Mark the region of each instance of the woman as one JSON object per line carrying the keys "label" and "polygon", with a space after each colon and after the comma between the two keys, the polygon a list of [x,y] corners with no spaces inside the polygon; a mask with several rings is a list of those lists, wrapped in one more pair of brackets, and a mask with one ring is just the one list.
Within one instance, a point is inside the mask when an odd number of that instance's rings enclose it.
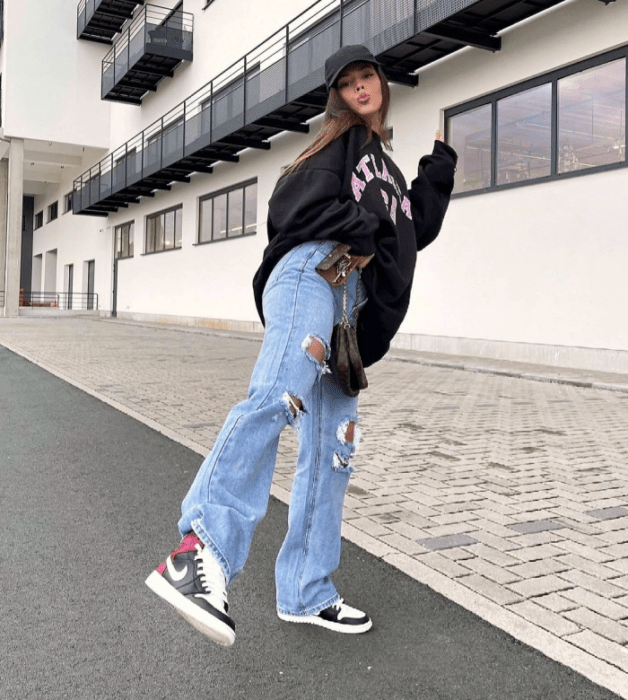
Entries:
{"label": "woman", "polygon": [[[282,620],[319,625],[343,633],[365,633],[373,624],[367,614],[345,604],[329,578],[340,562],[342,507],[352,468],[350,462],[359,441],[357,398],[344,394],[327,365],[333,328],[343,317],[343,305],[358,311],[357,336],[364,367],[382,358],[407,311],[417,253],[438,235],[453,186],[456,153],[437,139],[433,153],[421,159],[417,176],[408,191],[402,174],[381,147],[390,145],[386,120],[389,101],[389,87],[375,57],[363,46],[344,46],[327,60],[324,70],[329,96],[323,128],[313,143],[282,175],[269,202],[268,232],[270,241],[253,284],[257,307],[265,327],[265,338],[252,376],[247,400],[234,407],[182,504],[181,544],[147,580],[147,585],[201,632],[224,646],[234,643],[236,626],[228,613],[226,587],[245,564],[255,526],[266,513],[280,431],[289,423],[299,434],[299,456],[291,494],[288,531],[276,562],[277,613]],[[332,274],[327,280],[319,272],[326,266]]]}

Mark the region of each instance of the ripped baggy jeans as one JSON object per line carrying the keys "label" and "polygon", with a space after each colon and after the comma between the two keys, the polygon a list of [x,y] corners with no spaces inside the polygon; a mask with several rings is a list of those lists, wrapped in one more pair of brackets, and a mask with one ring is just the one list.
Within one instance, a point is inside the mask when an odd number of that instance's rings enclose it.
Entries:
{"label": "ripped baggy jeans", "polygon": [[[342,286],[334,288],[315,271],[315,267],[333,250],[334,241],[304,243],[291,250],[279,261],[266,284],[263,301],[266,326],[263,344],[251,377],[248,398],[231,410],[210,454],[205,459],[182,505],[182,516],[178,525],[182,536],[193,530],[221,563],[228,584],[243,569],[256,525],[266,513],[280,433],[290,423],[299,436],[299,453],[290,500],[288,530],[275,565],[278,611],[294,615],[311,615],[337,602],[340,598],[330,578],[340,561],[342,508],[352,468],[350,462],[358,441],[357,398],[346,397],[336,386],[326,367],[333,326],[342,316]],[[350,308],[355,304],[358,276],[355,270],[346,281]]]}

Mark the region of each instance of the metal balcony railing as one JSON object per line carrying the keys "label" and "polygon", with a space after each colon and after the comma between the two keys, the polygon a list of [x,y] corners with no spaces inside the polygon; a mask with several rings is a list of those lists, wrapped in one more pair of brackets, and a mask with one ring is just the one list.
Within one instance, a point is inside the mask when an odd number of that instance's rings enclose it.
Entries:
{"label": "metal balcony railing", "polygon": [[98,310],[98,294],[94,293],[60,292],[40,292],[36,291],[28,292],[21,290],[19,302],[20,307],[33,308],[45,308],[65,310]]}
{"label": "metal balcony railing", "polygon": [[172,77],[174,69],[184,60],[193,60],[193,31],[194,15],[188,12],[176,11],[151,5],[147,5],[138,13],[116,41],[112,49],[105,57],[102,63],[102,81],[101,98],[139,105],[146,91],[155,91],[159,82],[166,77]]}
{"label": "metal balcony railing", "polygon": [[111,44],[114,36],[120,31],[127,20],[131,19],[137,6],[144,4],[144,0],[80,0],[77,9],[77,38],[90,40],[102,43]]}
{"label": "metal balcony railing", "polygon": [[154,196],[155,189],[169,189],[172,181],[188,182],[192,172],[211,172],[212,165],[219,161],[238,162],[237,153],[247,147],[270,149],[268,138],[286,130],[308,132],[306,121],[324,110],[326,95],[324,88],[324,65],[326,58],[342,45],[364,43],[379,59],[389,80],[412,85],[417,85],[416,69],[463,47],[470,45],[493,51],[500,49],[501,41],[495,35],[499,30],[565,0],[537,0],[533,6],[526,0],[319,0],[314,4],[153,124],[98,163],[74,182],[73,213],[104,215],[138,201],[140,196]]}

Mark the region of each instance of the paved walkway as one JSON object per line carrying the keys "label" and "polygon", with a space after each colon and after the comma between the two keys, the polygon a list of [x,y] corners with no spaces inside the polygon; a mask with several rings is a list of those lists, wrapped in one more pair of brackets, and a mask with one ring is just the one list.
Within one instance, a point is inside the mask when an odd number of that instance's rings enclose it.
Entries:
{"label": "paved walkway", "polygon": [[[361,399],[362,441],[346,503],[344,536],[517,638],[628,699],[628,377],[534,367],[395,352],[399,359],[382,362],[368,371],[371,386]],[[208,451],[231,405],[244,396],[260,337],[90,319],[20,319],[0,321],[1,344],[203,455]],[[287,502],[296,446],[292,432],[286,431],[281,442],[273,494]],[[436,363],[464,366],[467,371],[440,366]]]}

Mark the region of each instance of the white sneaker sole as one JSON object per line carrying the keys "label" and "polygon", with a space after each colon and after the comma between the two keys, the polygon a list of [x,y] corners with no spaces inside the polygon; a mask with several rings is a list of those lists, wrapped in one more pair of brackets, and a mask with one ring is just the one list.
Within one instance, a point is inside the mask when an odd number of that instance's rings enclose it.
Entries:
{"label": "white sneaker sole", "polygon": [[372,627],[372,619],[360,625],[353,625],[338,623],[334,623],[314,615],[310,616],[299,616],[286,614],[278,612],[278,617],[284,621],[305,624],[310,624],[318,626],[337,632],[345,634],[360,634],[369,631]]}
{"label": "white sneaker sole", "polygon": [[227,625],[217,618],[201,609],[172,587],[157,571],[153,571],[145,581],[146,585],[155,593],[172,606],[176,612],[201,633],[207,636],[217,643],[224,646],[232,646],[235,640],[235,632]]}

